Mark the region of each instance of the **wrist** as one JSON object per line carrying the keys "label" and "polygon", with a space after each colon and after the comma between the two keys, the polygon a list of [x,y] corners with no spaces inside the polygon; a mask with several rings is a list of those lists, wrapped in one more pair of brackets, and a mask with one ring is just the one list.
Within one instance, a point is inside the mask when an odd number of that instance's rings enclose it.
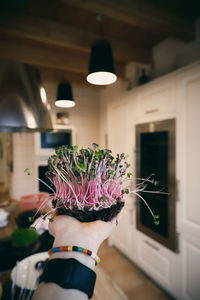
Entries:
{"label": "wrist", "polygon": [[53,245],[53,249],[54,247],[67,246],[65,245],[72,246],[76,246],[88,249],[95,253],[97,253],[100,243],[94,238],[88,235],[84,235],[79,233],[75,233],[71,234],[68,232],[69,233],[60,234],[55,236],[55,239]]}
{"label": "wrist", "polygon": [[95,265],[95,261],[89,256],[86,255],[82,253],[76,252],[57,252],[50,255],[49,260],[56,259],[68,259],[73,258],[77,260],[89,268],[93,270],[94,270]]}
{"label": "wrist", "polygon": [[[93,253],[92,254],[97,255],[97,253],[99,246],[97,242],[90,237],[88,239],[85,235],[83,238],[83,235],[79,236],[76,234],[74,235],[66,234],[64,235],[57,235],[55,238],[52,248],[57,248],[65,246],[75,246],[86,249],[86,251],[89,250]],[[51,251],[50,259],[61,258],[65,259],[74,258],[91,269],[93,270],[95,266],[95,259],[90,256],[91,254],[88,254],[84,252],[78,252],[71,250],[73,249],[68,250],[66,248],[63,252],[63,250],[56,252]]]}

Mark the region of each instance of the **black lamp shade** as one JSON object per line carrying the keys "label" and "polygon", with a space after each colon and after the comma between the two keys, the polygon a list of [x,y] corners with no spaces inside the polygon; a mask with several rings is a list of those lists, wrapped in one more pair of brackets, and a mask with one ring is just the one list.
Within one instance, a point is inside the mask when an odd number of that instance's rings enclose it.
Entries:
{"label": "black lamp shade", "polygon": [[58,87],[57,98],[55,104],[56,106],[61,107],[71,107],[75,106],[75,103],[73,99],[71,84],[68,82],[61,82]]}
{"label": "black lamp shade", "polygon": [[105,39],[101,39],[96,41],[92,47],[91,51],[89,69],[89,73],[87,77],[87,79],[90,83],[102,85],[100,84],[108,84],[112,83],[117,80],[115,79],[117,78],[115,74],[113,58],[112,53],[112,49],[110,43]]}

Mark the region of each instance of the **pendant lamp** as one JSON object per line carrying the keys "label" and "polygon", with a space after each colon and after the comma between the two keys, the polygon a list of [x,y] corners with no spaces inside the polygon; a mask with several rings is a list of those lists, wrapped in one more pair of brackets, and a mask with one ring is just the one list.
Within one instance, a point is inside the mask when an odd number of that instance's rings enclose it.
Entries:
{"label": "pendant lamp", "polygon": [[61,82],[58,87],[57,98],[55,102],[55,104],[57,107],[70,108],[75,106],[75,101],[73,99],[71,84],[68,82]]}
{"label": "pendant lamp", "polygon": [[117,77],[115,73],[112,53],[112,49],[110,43],[105,39],[98,39],[93,45],[91,51],[89,69],[87,80],[90,83],[98,85],[108,85],[114,83],[117,79]]}

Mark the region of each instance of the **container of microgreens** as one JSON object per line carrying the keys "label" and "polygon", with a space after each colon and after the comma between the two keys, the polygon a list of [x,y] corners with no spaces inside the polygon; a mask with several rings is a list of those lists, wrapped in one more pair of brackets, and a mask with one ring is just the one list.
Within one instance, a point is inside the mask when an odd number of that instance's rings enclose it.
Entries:
{"label": "container of microgreens", "polygon": [[31,254],[35,252],[39,246],[39,240],[38,242],[39,235],[36,231],[35,229],[25,228],[21,228],[14,230],[13,235],[12,233],[11,240],[12,250],[13,254],[20,257],[24,257]]}
{"label": "container of microgreens", "polygon": [[[98,144],[93,144],[92,148],[80,149],[76,146],[63,146],[56,149],[55,154],[49,157],[48,161],[49,171],[45,174],[52,184],[49,187],[52,192],[49,197],[49,200],[52,204],[52,210],[58,215],[68,215],[73,217],[82,222],[89,222],[97,220],[101,220],[106,222],[111,220],[118,215],[124,205],[126,195],[130,193],[136,194],[147,206],[153,218],[155,224],[158,225],[158,220],[159,216],[154,214],[144,199],[141,194],[146,188],[149,183],[155,184],[151,176],[146,179],[140,179],[137,183],[133,184],[132,174],[127,169],[131,166],[127,161],[127,157],[124,153],[118,154],[114,157],[111,150],[105,149],[99,149]],[[28,167],[25,171],[30,175]],[[46,216],[51,215],[51,210]],[[51,216],[49,221],[52,221]]]}

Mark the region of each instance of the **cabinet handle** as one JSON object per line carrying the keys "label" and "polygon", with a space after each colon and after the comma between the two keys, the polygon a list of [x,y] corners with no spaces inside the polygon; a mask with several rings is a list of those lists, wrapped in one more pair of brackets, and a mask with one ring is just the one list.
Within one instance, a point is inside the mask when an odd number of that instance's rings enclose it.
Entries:
{"label": "cabinet handle", "polygon": [[176,202],[180,201],[179,194],[179,190],[180,180],[177,179],[175,182],[175,198],[176,196],[175,200]]}
{"label": "cabinet handle", "polygon": [[145,243],[152,248],[157,251],[161,250],[156,246],[154,245],[150,242],[146,240]]}
{"label": "cabinet handle", "polygon": [[160,110],[158,109],[153,109],[151,110],[146,110],[145,112],[146,114],[158,112]]}

